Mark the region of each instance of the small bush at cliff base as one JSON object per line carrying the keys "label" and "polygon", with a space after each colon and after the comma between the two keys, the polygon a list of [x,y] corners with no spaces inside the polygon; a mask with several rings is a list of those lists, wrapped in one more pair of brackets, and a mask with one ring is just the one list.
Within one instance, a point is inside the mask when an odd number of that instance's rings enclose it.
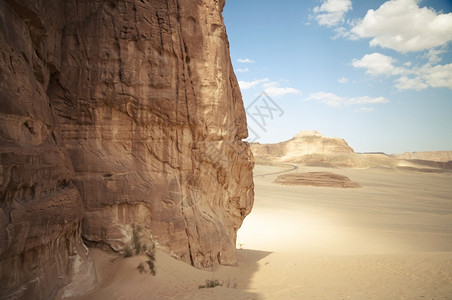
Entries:
{"label": "small bush at cliff base", "polygon": [[213,288],[219,286],[224,286],[228,288],[237,288],[238,286],[237,280],[234,278],[235,279],[228,278],[226,282],[217,280],[218,279],[206,280],[206,281],[204,285],[199,285],[198,287],[199,289],[206,288]]}
{"label": "small bush at cliff base", "polygon": [[142,230],[141,226],[133,224],[132,227],[132,231],[133,241],[135,248],[135,254],[137,255],[145,251],[145,248],[141,241],[141,236],[140,238],[141,230]]}
{"label": "small bush at cliff base", "polygon": [[214,280],[206,280],[206,281],[205,285],[199,285],[198,287],[199,289],[206,288],[213,288],[218,286],[222,286],[223,284],[219,282],[220,281],[216,279]]}
{"label": "small bush at cliff base", "polygon": [[151,260],[147,260],[149,261],[146,261],[149,267],[150,271],[150,273],[154,276],[156,275],[155,266],[153,261]]}
{"label": "small bush at cliff base", "polygon": [[[152,241],[152,243],[150,247],[141,241],[141,233],[142,229],[141,226],[133,224],[132,227],[132,241],[135,248],[135,255],[139,255],[143,253],[147,255],[148,259],[146,262],[148,264],[151,275],[156,275],[155,264],[155,242]],[[125,257],[130,257],[133,255],[133,251],[128,245],[125,249]],[[141,273],[146,273],[145,266],[143,263],[140,263],[137,268]]]}
{"label": "small bush at cliff base", "polygon": [[133,255],[133,251],[128,245],[124,250],[124,257],[132,257]]}
{"label": "small bush at cliff base", "polygon": [[156,275],[155,264],[154,265],[155,259],[155,243],[153,243],[151,247],[151,248],[146,251],[146,255],[148,256],[149,260],[146,261],[149,266],[150,272],[152,275]]}
{"label": "small bush at cliff base", "polygon": [[236,279],[232,279],[232,281],[229,277],[225,284],[227,288],[234,288],[234,289],[238,287],[238,283]]}
{"label": "small bush at cliff base", "polygon": [[145,251],[147,256],[153,261],[155,261],[155,243],[152,243],[151,247]]}
{"label": "small bush at cliff base", "polygon": [[139,271],[141,275],[143,272],[146,273],[145,267],[143,263],[140,263],[137,268]]}

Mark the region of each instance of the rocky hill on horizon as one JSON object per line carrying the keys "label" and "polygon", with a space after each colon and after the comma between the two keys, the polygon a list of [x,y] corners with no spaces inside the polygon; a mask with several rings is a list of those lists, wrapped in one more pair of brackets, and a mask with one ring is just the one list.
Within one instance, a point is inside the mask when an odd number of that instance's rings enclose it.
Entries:
{"label": "rocky hill on horizon", "polygon": [[344,139],[336,138],[326,137],[319,132],[314,130],[306,130],[298,133],[292,139],[278,143],[272,144],[251,143],[251,148],[255,156],[271,158],[277,158],[283,161],[293,160],[301,157],[305,155],[316,154],[350,153],[354,153],[354,151],[347,143]]}
{"label": "rocky hill on horizon", "polygon": [[448,162],[452,161],[452,151],[423,151],[421,152],[406,152],[399,154],[392,154],[391,156],[395,158],[402,159],[423,160],[429,161],[444,162]]}
{"label": "rocky hill on horizon", "polygon": [[278,143],[268,144],[251,143],[251,148],[255,157],[256,163],[266,164],[270,164],[274,162],[287,163],[296,163],[313,166],[356,168],[383,167],[388,168],[400,168],[421,170],[427,172],[439,169],[444,170],[452,170],[452,162],[448,159],[452,153],[447,151],[412,153],[407,153],[399,155],[389,155],[381,152],[369,153],[356,153],[347,143],[344,139],[327,137],[314,130],[300,131],[292,139]]}

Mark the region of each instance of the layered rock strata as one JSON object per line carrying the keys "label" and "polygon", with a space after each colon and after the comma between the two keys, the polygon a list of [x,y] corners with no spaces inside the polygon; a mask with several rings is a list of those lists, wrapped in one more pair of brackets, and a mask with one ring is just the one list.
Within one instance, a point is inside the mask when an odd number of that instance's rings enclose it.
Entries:
{"label": "layered rock strata", "polygon": [[283,161],[291,161],[299,159],[304,156],[314,154],[326,155],[331,154],[350,153],[354,153],[354,151],[347,143],[344,139],[336,138],[326,137],[317,131],[301,131],[292,138],[292,139],[278,143],[272,144],[263,144],[255,143],[251,144],[253,152],[256,156],[271,158],[277,158]]}
{"label": "layered rock strata", "polygon": [[151,239],[176,257],[197,267],[208,267],[217,263],[232,264],[236,261],[235,250],[236,233],[244,218],[251,210],[253,201],[252,156],[249,146],[241,140],[247,137],[246,121],[239,87],[230,62],[228,41],[221,13],[225,1],[152,1],[1,0],[0,39],[1,50],[0,113],[0,176],[0,263],[2,288],[1,295],[44,298],[67,282],[78,257],[85,257],[82,240],[120,252],[132,244],[132,225],[142,226],[142,239]]}

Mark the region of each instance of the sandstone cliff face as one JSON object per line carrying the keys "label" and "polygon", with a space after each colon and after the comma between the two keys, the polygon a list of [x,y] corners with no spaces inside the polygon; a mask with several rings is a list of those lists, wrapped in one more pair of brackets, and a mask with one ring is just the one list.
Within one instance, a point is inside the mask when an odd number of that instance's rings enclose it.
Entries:
{"label": "sandstone cliff face", "polygon": [[1,0],[0,39],[1,46],[0,99],[1,103],[0,138],[1,165],[0,256],[2,295],[34,293],[42,298],[67,282],[69,257],[84,256],[81,236],[88,242],[121,251],[132,242],[132,224],[144,227],[143,238],[151,238],[173,255],[197,267],[235,263],[235,234],[253,204],[252,157],[248,144],[241,141],[247,134],[245,114],[238,85],[230,62],[227,38],[221,12],[225,1],[76,1],[30,1]]}
{"label": "sandstone cliff face", "polygon": [[80,237],[83,212],[82,200],[72,180],[74,173],[69,156],[59,143],[56,132],[56,121],[51,106],[51,102],[46,93],[51,71],[59,68],[60,40],[64,17],[60,15],[52,17],[51,11],[58,10],[57,3],[24,1],[0,1],[0,134],[0,297],[37,298],[45,298],[55,289],[67,283],[67,274],[73,260],[80,254],[84,255]]}
{"label": "sandstone cliff face", "polygon": [[131,242],[133,223],[143,225],[149,234],[177,257],[198,267],[207,267],[214,263],[235,263],[235,235],[244,217],[250,212],[253,196],[250,155],[247,144],[240,141],[247,136],[245,115],[236,79],[230,62],[227,38],[221,14],[223,3],[216,1],[135,1],[111,2],[97,1],[73,2],[67,6],[66,26],[63,41],[61,73],[51,79],[50,93],[61,127],[61,136],[70,154],[76,174],[75,182],[85,202],[85,215],[83,223],[83,236],[86,240],[107,245],[118,252]]}

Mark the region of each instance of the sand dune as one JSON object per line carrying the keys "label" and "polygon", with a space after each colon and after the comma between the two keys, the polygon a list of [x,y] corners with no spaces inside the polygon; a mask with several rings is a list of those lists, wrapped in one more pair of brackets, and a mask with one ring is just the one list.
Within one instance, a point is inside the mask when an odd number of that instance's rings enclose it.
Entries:
{"label": "sand dune", "polygon": [[[278,174],[264,175],[292,169],[288,167],[256,165],[255,170],[256,197],[253,212],[246,218],[238,236],[238,261],[237,266],[222,266],[209,270],[197,270],[158,251],[156,260],[157,276],[139,273],[135,267],[146,257],[118,258],[98,250],[93,251],[101,281],[100,289],[82,299],[430,299],[452,299],[452,200],[451,173],[433,173],[415,172],[403,169],[331,169],[300,166],[301,172],[330,171],[346,176],[363,187],[356,189],[338,189],[326,187],[300,186],[286,186],[273,183]],[[202,289],[197,288],[207,279],[217,279],[225,284],[221,287]]]}

